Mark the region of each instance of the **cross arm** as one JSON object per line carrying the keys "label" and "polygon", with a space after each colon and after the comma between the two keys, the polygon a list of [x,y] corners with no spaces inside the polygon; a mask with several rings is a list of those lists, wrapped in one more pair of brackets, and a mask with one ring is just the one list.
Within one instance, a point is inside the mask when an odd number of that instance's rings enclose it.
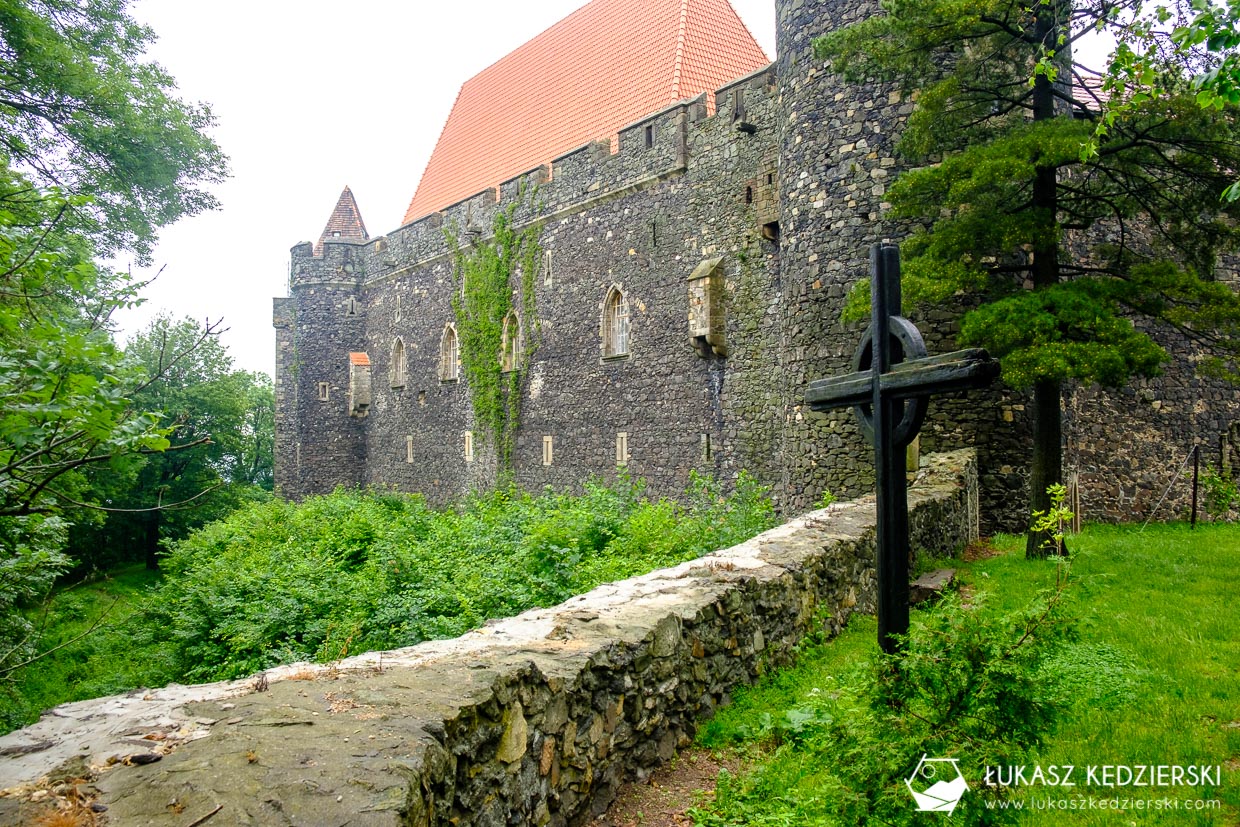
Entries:
{"label": "cross arm", "polygon": [[[896,399],[907,399],[982,387],[990,383],[999,374],[999,365],[984,349],[972,348],[895,364],[880,379],[882,393]],[[873,397],[873,371],[866,370],[838,377],[817,380],[810,383],[805,397],[812,410],[821,411],[872,403]]]}

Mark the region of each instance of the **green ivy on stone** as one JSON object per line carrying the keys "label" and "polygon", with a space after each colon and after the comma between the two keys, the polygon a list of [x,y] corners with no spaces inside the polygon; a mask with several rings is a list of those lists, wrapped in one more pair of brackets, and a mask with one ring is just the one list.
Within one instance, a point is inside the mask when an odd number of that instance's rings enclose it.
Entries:
{"label": "green ivy on stone", "polygon": [[[470,391],[475,426],[482,438],[494,444],[500,473],[511,470],[514,439],[520,417],[522,379],[536,346],[540,327],[537,321],[534,279],[542,255],[537,224],[518,230],[514,225],[514,214],[521,203],[520,199],[495,214],[490,238],[476,240],[463,247],[454,230],[444,230],[454,261],[455,290],[452,304],[456,323],[461,368]],[[513,292],[520,293],[519,319],[522,347],[520,360],[507,375],[502,369],[503,320],[514,307]],[[513,288],[514,276],[520,280],[516,292]]]}

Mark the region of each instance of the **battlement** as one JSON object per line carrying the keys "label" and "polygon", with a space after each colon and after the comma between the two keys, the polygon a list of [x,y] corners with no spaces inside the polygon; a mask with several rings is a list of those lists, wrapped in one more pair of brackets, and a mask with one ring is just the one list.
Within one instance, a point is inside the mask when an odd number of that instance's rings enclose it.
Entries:
{"label": "battlement", "polygon": [[489,234],[496,211],[517,204],[516,222],[524,224],[612,198],[685,172],[697,153],[726,152],[719,139],[736,131],[752,134],[763,119],[772,124],[776,82],[773,63],[715,91],[669,105],[618,130],[616,135],[597,139],[554,158],[550,164],[538,166],[367,242],[325,238],[321,255],[315,257],[312,245],[305,241],[293,247],[289,283],[339,282],[362,283],[388,277],[449,254],[443,230],[451,227],[464,245]]}

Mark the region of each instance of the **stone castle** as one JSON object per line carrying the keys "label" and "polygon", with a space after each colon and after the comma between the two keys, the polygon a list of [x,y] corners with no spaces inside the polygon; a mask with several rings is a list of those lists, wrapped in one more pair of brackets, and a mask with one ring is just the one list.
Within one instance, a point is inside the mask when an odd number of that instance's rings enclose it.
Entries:
{"label": "stone castle", "polygon": [[[839,321],[849,286],[866,276],[869,245],[904,232],[885,216],[884,192],[901,164],[894,145],[912,103],[882,84],[845,85],[812,56],[812,38],[861,18],[870,7],[813,0],[776,0],[778,59],[769,65],[725,0],[595,0],[466,84],[401,228],[371,239],[347,188],[319,241],[293,247],[288,298],[275,299],[277,342],[276,484],[281,494],[298,497],[344,485],[395,486],[441,502],[496,480],[497,455],[474,426],[450,301],[457,286],[447,228],[465,243],[488,236],[496,210],[514,208],[517,225],[538,227],[543,253],[530,296],[513,305],[535,308],[536,319],[513,317],[508,358],[517,369],[522,414],[511,460],[516,481],[526,489],[570,488],[623,467],[656,494],[678,494],[696,469],[730,484],[743,468],[768,485],[785,512],[804,510],[826,491],[846,498],[867,491],[873,482],[870,452],[848,413],[812,414],[802,403],[808,381],[847,371],[862,328]],[[1153,331],[1174,358],[1163,376],[1116,391],[1074,386],[1065,393],[1065,461],[1087,519],[1144,519],[1172,484],[1158,517],[1182,516],[1189,489],[1174,480],[1192,445],[1202,444],[1205,458],[1232,460],[1240,440],[1240,398],[1232,387],[1194,377],[1192,347],[1163,331]],[[921,451],[977,447],[984,528],[1023,528],[1030,436],[1026,394],[999,384],[991,390],[931,401]],[[957,309],[927,308],[914,315],[932,353],[953,349]],[[539,346],[523,364],[519,342],[536,328]],[[642,91],[665,70],[675,83]],[[599,50],[610,56],[604,64],[580,63]],[[610,76],[612,92],[593,83]]]}

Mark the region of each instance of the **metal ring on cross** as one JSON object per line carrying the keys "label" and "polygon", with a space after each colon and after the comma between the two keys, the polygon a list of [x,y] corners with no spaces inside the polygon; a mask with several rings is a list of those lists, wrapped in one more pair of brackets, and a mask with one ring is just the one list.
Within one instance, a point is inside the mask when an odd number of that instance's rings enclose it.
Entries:
{"label": "metal ring on cross", "polygon": [[[927,356],[927,351],[923,338],[914,324],[904,317],[892,314],[889,318],[891,365]],[[893,431],[893,438],[898,447],[910,445],[922,426],[927,408],[927,400],[923,396],[903,401],[898,423]],[[871,325],[866,328],[853,359],[853,372],[870,370],[873,362],[873,334]],[[854,405],[854,411],[865,437],[873,443],[874,437],[872,404]]]}

